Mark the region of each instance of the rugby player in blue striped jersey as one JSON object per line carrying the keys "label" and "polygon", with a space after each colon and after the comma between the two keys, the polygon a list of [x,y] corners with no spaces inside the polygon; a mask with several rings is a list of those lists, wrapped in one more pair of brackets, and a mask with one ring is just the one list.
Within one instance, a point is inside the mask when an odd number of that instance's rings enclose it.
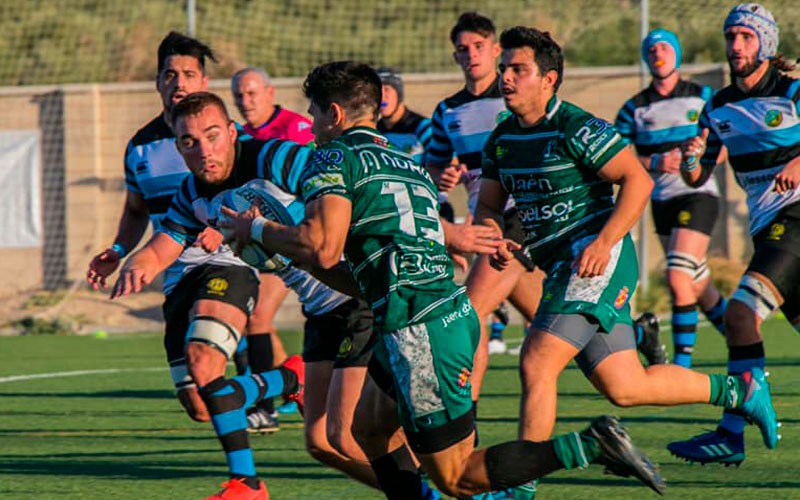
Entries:
{"label": "rugby player in blue striped jersey", "polygon": [[[765,352],[761,329],[762,322],[779,307],[796,331],[800,331],[800,190],[800,81],[783,73],[795,68],[777,53],[778,26],[772,14],[760,3],[739,4],[730,11],[723,24],[727,57],[734,83],[719,91],[704,108],[699,123],[702,133],[682,144],[681,174],[690,185],[701,186],[710,179],[720,150],[725,147],[737,182],[745,191],[749,213],[750,231],[755,251],[725,313],[725,325],[728,348],[728,371],[731,375],[765,367]],[[670,443],[667,448],[675,455],[692,462],[707,463],[739,464],[745,459],[744,432],[747,423],[741,414],[726,411],[717,429],[687,440]],[[769,444],[777,444],[777,433]]]}
{"label": "rugby player in blue striped jersey", "polygon": [[[674,33],[665,29],[656,29],[642,41],[641,54],[652,75],[652,84],[627,101],[618,114],[615,125],[625,142],[635,146],[639,160],[649,172],[655,183],[651,198],[652,213],[659,240],[667,258],[667,279],[672,301],[673,363],[690,368],[697,335],[698,306],[720,332],[724,334],[723,317],[727,301],[712,284],[706,256],[719,207],[718,183],[714,177],[698,190],[684,184],[679,172],[680,144],[686,139],[697,135],[697,124],[703,105],[714,95],[711,88],[681,79],[679,72],[682,55],[680,42]],[[637,345],[650,364],[666,363],[666,356],[658,338],[644,340]],[[642,329],[636,335],[653,334]]]}

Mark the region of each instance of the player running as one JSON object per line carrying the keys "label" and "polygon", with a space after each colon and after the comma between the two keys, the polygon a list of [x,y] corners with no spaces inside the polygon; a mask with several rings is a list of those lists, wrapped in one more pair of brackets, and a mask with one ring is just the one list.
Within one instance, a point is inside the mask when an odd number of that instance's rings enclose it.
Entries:
{"label": "player running", "polygon": [[[756,249],[747,269],[731,299],[725,314],[725,327],[729,353],[728,372],[732,374],[761,370],[765,367],[765,353],[761,331],[762,322],[779,307],[795,329],[800,331],[800,245],[800,122],[797,105],[800,95],[800,82],[781,73],[793,69],[777,54],[778,27],[772,14],[762,5],[750,3],[734,6],[724,21],[726,53],[734,83],[723,89],[706,105],[700,118],[701,135],[682,144],[683,160],[680,172],[690,185],[701,186],[710,178],[721,148],[725,147],[738,184],[745,190],[749,212],[751,236]],[[726,411],[715,431],[702,434],[689,440],[670,443],[668,448],[674,455],[693,462],[708,463],[739,464],[745,459],[744,434],[746,418],[738,413]]]}
{"label": "player running", "polygon": [[[634,145],[640,161],[656,183],[651,195],[652,214],[659,240],[667,258],[667,279],[672,301],[673,363],[690,368],[697,335],[698,305],[719,331],[724,334],[723,316],[727,302],[712,283],[706,257],[719,206],[717,179],[711,179],[699,189],[691,189],[680,177],[680,144],[686,139],[697,135],[697,122],[703,106],[714,94],[711,88],[683,80],[678,73],[682,53],[679,39],[672,31],[658,29],[649,33],[642,43],[641,54],[652,75],[651,85],[628,100],[617,115],[615,126],[625,142]],[[658,342],[654,349],[643,352],[650,364],[666,362],[666,354]]]}
{"label": "player running", "polygon": [[[777,423],[764,373],[757,367],[741,375],[704,375],[676,365],[656,365],[643,368],[636,352],[629,301],[638,280],[637,258],[629,232],[646,205],[653,183],[612,125],[559,98],[556,93],[562,81],[564,55],[549,34],[533,28],[515,27],[502,33],[502,93],[513,115],[498,125],[487,142],[479,204],[500,224],[507,197],[514,196],[527,238],[521,250],[547,273],[543,299],[522,349],[521,368],[523,391],[521,407],[520,438],[540,441],[549,437],[555,424],[558,376],[573,358],[586,376],[614,405],[623,406],[706,403],[742,411],[760,427],[766,446],[774,449],[777,439]],[[499,267],[514,259],[510,251],[521,247],[508,239],[494,259]],[[616,199],[613,194],[613,183],[620,186]]]}
{"label": "player running", "polygon": [[[500,50],[492,20],[475,12],[467,12],[460,15],[449,36],[454,48],[453,57],[464,74],[465,88],[439,103],[432,117],[432,140],[426,155],[426,166],[441,192],[449,192],[460,182],[468,191],[469,213],[474,215],[480,186],[481,156],[485,142],[492,130],[508,113],[498,87],[497,62]],[[490,353],[504,353],[507,349],[502,334],[509,315],[498,309],[504,300],[509,299],[520,312],[527,323],[532,319],[538,305],[543,275],[520,253],[520,259],[501,273],[491,268],[485,255],[476,257],[466,281],[467,292],[480,320],[481,341],[477,350],[472,377],[474,408],[476,418],[479,395],[486,372]],[[508,238],[519,237],[519,225],[513,203],[509,203],[506,214],[507,220],[506,229]],[[485,326],[484,319],[495,311],[490,335]],[[451,161],[455,154],[458,162],[453,166]],[[476,220],[482,220],[479,213]]]}
{"label": "player running", "polygon": [[[351,62],[333,62],[316,67],[304,82],[304,91],[311,100],[314,132],[319,145],[301,182],[306,205],[306,219],[299,226],[283,226],[245,211],[232,221],[238,245],[246,245],[252,237],[267,249],[309,266],[337,272],[343,288],[360,291],[373,309],[379,340],[373,352],[381,370],[391,379],[398,403],[399,418],[409,442],[429,476],[445,494],[461,497],[516,486],[561,468],[585,467],[590,463],[606,463],[613,473],[636,476],[659,492],[664,486],[654,466],[635,448],[614,418],[598,418],[584,432],[567,434],[545,442],[517,440],[474,451],[475,438],[470,381],[474,352],[479,339],[478,319],[463,289],[453,283],[453,268],[445,248],[451,225],[438,219],[436,187],[428,173],[406,155],[390,147],[387,139],[375,130],[381,99],[381,80],[370,66]],[[418,489],[401,478],[383,490],[389,498],[419,498]],[[364,449],[373,460],[379,449]],[[348,266],[339,265],[344,253]]]}

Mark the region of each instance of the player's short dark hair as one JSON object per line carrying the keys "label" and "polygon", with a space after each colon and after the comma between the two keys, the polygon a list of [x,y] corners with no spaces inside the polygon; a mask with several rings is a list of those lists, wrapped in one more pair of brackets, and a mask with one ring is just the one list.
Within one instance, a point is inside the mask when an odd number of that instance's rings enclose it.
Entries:
{"label": "player's short dark hair", "polygon": [[308,98],[322,110],[327,110],[332,103],[336,103],[348,111],[356,114],[365,112],[377,119],[380,107],[382,95],[382,82],[376,71],[369,65],[352,61],[337,61],[320,65],[311,71],[306,78],[303,85],[304,94]]}
{"label": "player's short dark hair", "polygon": [[207,57],[212,61],[217,62],[215,55],[210,47],[194,38],[182,34],[172,30],[161,42],[158,48],[158,72],[160,73],[164,66],[167,58],[174,55],[187,56],[195,57],[198,61],[204,73],[205,71],[205,58]]}
{"label": "player's short dark hair", "polygon": [[188,95],[173,107],[170,114],[173,129],[179,118],[187,116],[192,116],[200,114],[206,107],[215,106],[221,110],[227,122],[231,122],[230,116],[223,100],[216,94],[209,92],[196,92]]}
{"label": "player's short dark hair", "polygon": [[455,45],[458,35],[463,32],[471,32],[479,34],[483,37],[487,38],[496,34],[496,27],[491,19],[476,12],[472,11],[463,13],[460,15],[456,23],[451,30],[450,35],[451,44]]}
{"label": "player's short dark hair", "polygon": [[501,48],[505,50],[526,47],[531,48],[534,52],[534,59],[542,75],[551,70],[557,72],[557,79],[553,91],[557,91],[563,79],[563,53],[561,48],[553,39],[549,33],[533,28],[521,26],[517,26],[506,30],[501,34],[500,41]]}

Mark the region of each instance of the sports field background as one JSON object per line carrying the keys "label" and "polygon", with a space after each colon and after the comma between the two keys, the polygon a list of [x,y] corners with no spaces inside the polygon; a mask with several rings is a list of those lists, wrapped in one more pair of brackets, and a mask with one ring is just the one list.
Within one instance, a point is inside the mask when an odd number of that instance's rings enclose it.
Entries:
{"label": "sports field background", "polygon": [[[17,500],[168,500],[199,499],[211,494],[226,477],[224,457],[209,425],[194,423],[185,417],[173,395],[159,334],[142,335],[112,335],[108,338],[43,336],[0,338],[0,499]],[[670,456],[664,447],[667,441],[684,438],[715,426],[719,410],[701,405],[672,408],[617,409],[598,396],[573,365],[563,374],[560,386],[558,432],[582,428],[592,417],[606,412],[621,416],[637,443],[660,463],[668,484],[668,496],[677,499],[800,499],[800,338],[785,321],[771,320],[765,327],[768,367],[784,436],[777,450],[767,452],[755,427],[747,431],[747,459],[741,468],[688,465]],[[381,495],[315,463],[305,452],[299,416],[284,417],[280,433],[252,438],[258,467],[274,499],[381,499]],[[479,426],[483,444],[497,443],[515,435],[519,388],[516,357],[494,355],[481,400]],[[598,466],[586,471],[560,472],[544,480],[536,499],[631,499],[656,498],[655,494],[631,480],[604,475]],[[721,336],[707,326],[700,331],[696,353],[697,367],[704,372],[724,370],[726,356]],[[296,332],[283,332],[288,348],[298,349],[301,336]],[[511,337],[520,335],[519,329],[511,329]]]}

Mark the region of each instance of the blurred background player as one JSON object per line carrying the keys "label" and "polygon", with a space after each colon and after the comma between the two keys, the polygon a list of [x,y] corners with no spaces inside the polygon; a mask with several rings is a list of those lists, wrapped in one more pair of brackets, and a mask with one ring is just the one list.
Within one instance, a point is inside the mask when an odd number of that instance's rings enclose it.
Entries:
{"label": "blurred background player", "polygon": [[[704,105],[713,95],[712,88],[682,80],[679,73],[682,53],[678,38],[673,32],[657,28],[642,41],[641,54],[652,75],[651,84],[626,102],[617,115],[615,126],[625,142],[634,145],[640,162],[650,173],[655,183],[651,196],[651,206],[657,234],[667,258],[667,279],[672,300],[673,362],[687,368],[691,366],[693,349],[696,342],[698,317],[698,305],[716,328],[724,334],[723,316],[727,301],[712,284],[706,256],[719,206],[717,179],[712,178],[700,188],[694,189],[686,185],[680,176],[681,142],[697,134],[697,122]],[[666,356],[659,342],[640,344],[640,348],[650,364],[666,362]]]}
{"label": "blurred background player", "polygon": [[[721,149],[725,147],[738,184],[745,190],[749,213],[750,231],[755,251],[745,272],[728,305],[724,318],[728,351],[728,373],[735,374],[765,367],[765,352],[761,330],[762,322],[779,307],[796,331],[800,331],[800,124],[796,105],[800,100],[800,82],[782,73],[795,68],[778,54],[778,26],[772,14],[762,4],[739,4],[730,11],[723,24],[727,59],[730,66],[733,83],[719,91],[705,107],[700,118],[701,133],[682,144],[681,173],[689,184],[699,186],[710,179]],[[687,440],[670,443],[667,448],[675,455],[691,462],[708,463],[739,464],[745,459],[744,432],[746,421],[741,414],[726,411],[716,430]]]}
{"label": "blurred background player", "polygon": [[[467,12],[460,15],[449,36],[454,48],[453,57],[464,74],[465,88],[439,103],[432,118],[432,136],[430,148],[426,152],[426,165],[440,191],[449,192],[460,182],[466,187],[469,197],[469,213],[474,215],[480,184],[482,152],[486,140],[496,124],[508,115],[498,84],[497,63],[500,52],[493,20],[475,12]],[[527,322],[532,319],[539,302],[542,275],[531,267],[529,262],[517,262],[502,273],[491,268],[486,257],[477,256],[466,282],[470,299],[480,319],[481,341],[475,355],[475,364],[472,377],[473,397],[477,416],[477,402],[487,368],[490,345],[494,353],[501,353],[507,350],[502,333],[507,316],[500,312],[492,328],[494,339],[490,340],[484,321],[508,296]],[[509,204],[509,221],[517,220],[516,211]],[[455,154],[458,160],[457,166],[450,163]]]}
{"label": "blurred background player", "polygon": [[235,104],[245,122],[242,126],[243,131],[254,139],[263,140],[274,138],[290,140],[303,145],[313,144],[314,138],[311,128],[311,121],[305,117],[274,103],[275,88],[271,83],[269,75],[264,69],[255,67],[246,67],[236,72],[231,78],[231,91],[233,95]]}
{"label": "blurred background player", "polygon": [[379,119],[377,125],[378,130],[388,138],[390,142],[400,150],[411,156],[417,164],[424,165],[424,156],[431,140],[431,120],[409,109],[406,105],[404,99],[404,87],[401,75],[396,69],[385,67],[376,69],[382,81],[382,99]]}
{"label": "blurred background player", "polygon": [[[246,67],[236,72],[231,78],[231,90],[235,104],[244,121],[239,139],[249,136],[256,140],[278,139],[291,140],[300,144],[314,143],[310,119],[273,103],[275,90],[266,71],[255,67]],[[259,291],[259,301],[248,322],[246,358],[237,360],[237,370],[241,373],[246,363],[253,372],[261,372],[281,364],[286,358],[286,353],[274,323],[274,319],[289,290],[280,278],[272,274],[262,273]],[[273,398],[259,402],[257,407],[250,410],[248,415],[249,429],[255,432],[274,432],[279,430],[278,413],[275,409]]]}

